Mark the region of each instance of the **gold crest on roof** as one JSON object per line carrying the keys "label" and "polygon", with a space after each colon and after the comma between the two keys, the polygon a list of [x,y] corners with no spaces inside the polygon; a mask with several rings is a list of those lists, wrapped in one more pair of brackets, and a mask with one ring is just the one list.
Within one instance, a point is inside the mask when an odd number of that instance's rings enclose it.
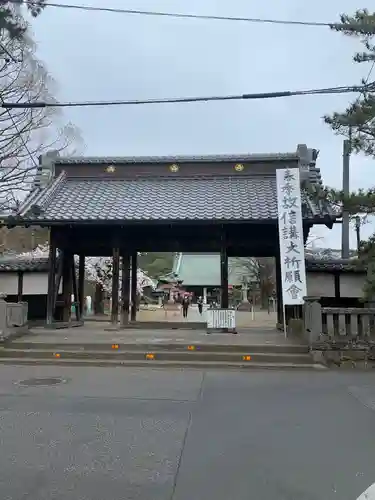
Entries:
{"label": "gold crest on roof", "polygon": [[115,168],[113,165],[111,165],[107,167],[106,170],[107,173],[114,173],[116,169]]}
{"label": "gold crest on roof", "polygon": [[234,168],[235,170],[239,172],[244,170],[244,165],[239,163],[235,165]]}
{"label": "gold crest on roof", "polygon": [[171,172],[178,172],[179,170],[179,166],[176,164],[172,164],[169,168]]}

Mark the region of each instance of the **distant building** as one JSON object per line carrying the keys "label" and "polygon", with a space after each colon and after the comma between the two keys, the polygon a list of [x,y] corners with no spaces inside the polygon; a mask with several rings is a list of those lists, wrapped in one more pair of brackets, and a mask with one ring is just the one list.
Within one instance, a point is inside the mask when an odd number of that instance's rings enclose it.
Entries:
{"label": "distant building", "polygon": [[[313,258],[309,254],[306,260],[307,282],[308,295],[321,296],[324,306],[356,306],[360,305],[359,297],[361,297],[366,275],[366,271],[364,267],[357,264],[355,259],[344,260],[340,259],[331,259]],[[175,258],[172,275],[182,281],[182,288],[187,291],[193,292],[195,297],[202,295],[206,303],[219,296],[220,284],[220,255],[211,253],[204,254],[192,253],[177,253]],[[229,264],[229,287],[243,287],[244,277],[248,277],[249,272],[248,268],[242,269],[239,265],[234,266]],[[248,287],[252,288],[257,285],[255,277],[248,281]]]}
{"label": "distant building", "polygon": [[[172,273],[182,284],[183,289],[193,293],[195,297],[202,296],[205,303],[218,297],[221,282],[220,271],[220,254],[214,253],[207,253],[203,254],[193,253],[177,253],[175,257]],[[242,287],[245,282],[256,284],[256,277],[249,277],[249,269],[242,267],[239,263],[234,264],[230,261],[234,259],[229,259],[228,270],[228,283],[230,287]]]}

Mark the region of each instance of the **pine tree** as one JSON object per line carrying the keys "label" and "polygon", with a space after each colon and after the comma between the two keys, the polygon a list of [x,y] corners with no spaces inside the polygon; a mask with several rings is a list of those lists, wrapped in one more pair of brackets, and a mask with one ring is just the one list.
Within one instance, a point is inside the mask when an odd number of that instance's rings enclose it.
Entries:
{"label": "pine tree", "polygon": [[[375,83],[371,82],[371,73],[375,60],[375,47],[374,43],[375,23],[375,13],[370,14],[366,9],[356,12],[352,17],[345,14],[341,16],[341,23],[331,28],[348,36],[359,39],[362,43],[364,47],[364,51],[355,53],[353,60],[358,64],[367,63],[369,66],[369,70],[362,82],[367,88],[359,97],[342,112],[336,112],[329,116],[324,117],[326,123],[330,125],[334,131],[340,135],[350,136],[351,140],[352,150],[357,152],[361,151],[368,155],[375,156]],[[375,78],[375,71],[372,77]]]}
{"label": "pine tree", "polygon": [[[331,28],[353,38],[359,39],[363,46],[364,50],[354,54],[353,60],[360,64],[367,63],[368,67],[362,82],[366,89],[343,111],[334,113],[324,117],[325,122],[330,126],[336,134],[346,136],[350,141],[351,152],[361,152],[369,156],[375,157],[375,81],[375,32],[375,13],[371,13],[366,9],[356,11],[352,16],[341,14],[341,24],[335,25]],[[375,214],[375,187],[368,189],[362,189],[347,196],[340,190],[325,188],[318,195],[330,199],[332,203],[347,211],[353,216],[359,214]],[[375,294],[375,233],[368,241],[362,242],[359,251],[360,262],[366,261],[368,268],[367,282],[364,291],[366,299],[373,298]]]}

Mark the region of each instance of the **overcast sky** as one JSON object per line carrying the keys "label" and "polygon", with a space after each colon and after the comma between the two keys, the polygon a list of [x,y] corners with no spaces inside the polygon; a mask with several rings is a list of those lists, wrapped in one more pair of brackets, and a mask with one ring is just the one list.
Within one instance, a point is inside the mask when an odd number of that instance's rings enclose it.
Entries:
{"label": "overcast sky", "polygon": [[[352,62],[352,55],[359,47],[359,43],[326,28],[180,19],[78,11],[48,7],[33,24],[39,55],[59,85],[58,98],[63,101],[74,100],[138,99],[164,97],[235,94],[302,89],[358,84],[369,68]],[[344,108],[351,95],[334,96],[287,97],[279,100],[225,102],[66,109],[66,118],[80,128],[86,145],[85,154],[110,156],[229,153],[262,153],[295,151],[299,142],[320,150],[319,163],[326,184],[339,188],[341,182],[342,138],[335,136],[322,121],[323,114]],[[334,0],[311,3],[294,0],[251,2],[244,0],[113,0],[76,0],[88,5],[220,15],[335,22],[341,12],[351,13],[364,6],[353,0]],[[351,188],[371,187],[374,169],[373,160],[356,155],[351,162]],[[313,234],[323,236],[322,245],[338,247],[340,243],[340,226],[333,230],[315,229]],[[373,228],[369,225],[364,228],[363,236],[370,233]],[[352,230],[352,247],[355,240]]]}

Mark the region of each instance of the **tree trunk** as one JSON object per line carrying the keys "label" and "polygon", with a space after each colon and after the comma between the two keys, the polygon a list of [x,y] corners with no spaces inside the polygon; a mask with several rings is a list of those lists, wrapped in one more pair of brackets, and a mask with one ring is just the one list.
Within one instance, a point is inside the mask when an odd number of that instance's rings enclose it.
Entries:
{"label": "tree trunk", "polygon": [[261,283],[260,286],[261,307],[261,309],[268,309],[269,298],[268,293],[268,288],[266,283]]}
{"label": "tree trunk", "polygon": [[94,306],[94,314],[104,314],[104,291],[102,285],[98,282],[95,287]]}

